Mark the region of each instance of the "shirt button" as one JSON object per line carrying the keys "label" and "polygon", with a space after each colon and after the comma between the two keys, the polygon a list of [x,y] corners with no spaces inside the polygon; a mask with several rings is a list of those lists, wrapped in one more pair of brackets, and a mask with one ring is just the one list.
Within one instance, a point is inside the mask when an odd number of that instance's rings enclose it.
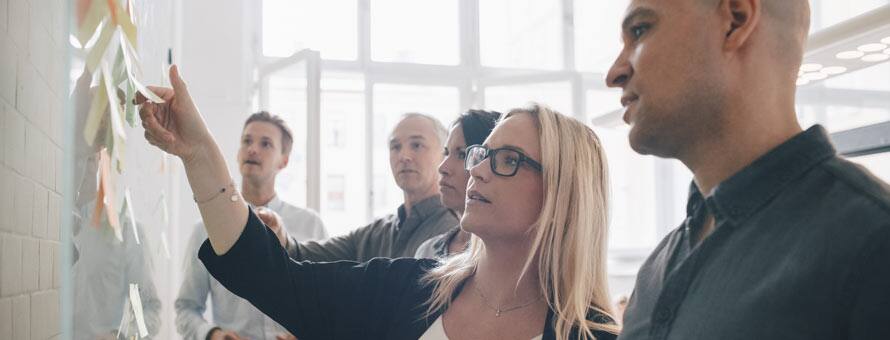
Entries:
{"label": "shirt button", "polygon": [[664,323],[668,322],[671,318],[671,312],[669,308],[665,307],[663,307],[658,310],[656,314],[656,320],[654,320],[658,323]]}

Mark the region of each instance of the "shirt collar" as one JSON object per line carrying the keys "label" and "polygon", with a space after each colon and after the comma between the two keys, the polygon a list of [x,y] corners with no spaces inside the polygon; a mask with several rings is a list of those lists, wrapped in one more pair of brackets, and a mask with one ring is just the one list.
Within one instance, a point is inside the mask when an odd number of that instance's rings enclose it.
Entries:
{"label": "shirt collar", "polygon": [[[445,209],[446,209],[441,201],[440,195],[433,195],[412,205],[411,212],[411,219],[416,219],[424,220],[431,216],[436,214]],[[405,220],[406,213],[404,203],[398,207],[397,216],[400,221]]]}
{"label": "shirt collar", "polygon": [[266,204],[262,206],[254,206],[251,204],[249,205],[253,208],[261,208],[259,207],[267,208],[276,212],[280,212],[283,201],[278,197],[276,193],[270,201]]}
{"label": "shirt collar", "polygon": [[[725,217],[737,225],[772,199],[790,183],[821,162],[836,155],[836,150],[832,145],[826,131],[822,126],[816,125],[778,146],[717,186],[707,200],[716,211],[711,211],[718,218]],[[702,200],[702,195],[694,183],[690,190],[690,202],[686,209],[692,209],[694,205]]]}

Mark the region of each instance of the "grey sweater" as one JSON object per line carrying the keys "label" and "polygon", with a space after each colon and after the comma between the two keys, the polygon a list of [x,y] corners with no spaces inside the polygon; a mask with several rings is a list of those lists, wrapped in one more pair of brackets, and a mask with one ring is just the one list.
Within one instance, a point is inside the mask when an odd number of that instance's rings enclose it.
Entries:
{"label": "grey sweater", "polygon": [[404,205],[399,207],[397,213],[385,216],[368,225],[353,231],[346,235],[332,238],[321,242],[298,243],[290,240],[286,248],[290,257],[299,261],[327,262],[344,260],[364,262],[376,257],[398,258],[403,257],[413,257],[418,247],[427,240],[447,231],[459,222],[456,216],[441,203],[441,198],[437,195],[423,200],[412,206],[410,216],[406,218]]}

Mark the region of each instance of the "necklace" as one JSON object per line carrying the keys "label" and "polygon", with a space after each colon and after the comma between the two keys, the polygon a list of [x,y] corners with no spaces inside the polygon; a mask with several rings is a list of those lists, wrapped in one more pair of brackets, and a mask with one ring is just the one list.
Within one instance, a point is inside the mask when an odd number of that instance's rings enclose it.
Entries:
{"label": "necklace", "polygon": [[541,297],[532,300],[522,304],[515,306],[506,308],[502,308],[499,306],[494,306],[485,295],[478,286],[478,284],[474,284],[473,286],[477,293],[481,296],[486,307],[495,311],[495,316],[498,317],[505,313],[527,307],[540,300],[541,300]]}

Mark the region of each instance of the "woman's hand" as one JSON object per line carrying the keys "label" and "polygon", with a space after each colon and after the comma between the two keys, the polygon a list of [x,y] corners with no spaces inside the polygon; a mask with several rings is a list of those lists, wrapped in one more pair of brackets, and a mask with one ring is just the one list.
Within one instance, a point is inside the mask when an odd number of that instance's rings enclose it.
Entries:
{"label": "woman's hand", "polygon": [[154,103],[149,101],[140,93],[135,100],[141,107],[139,112],[145,132],[145,138],[149,143],[158,147],[164,151],[179,157],[186,163],[190,162],[201,153],[207,143],[213,143],[212,138],[200,113],[189,94],[186,84],[179,75],[178,66],[172,65],[169,71],[169,76],[173,89],[149,86],[149,89],[163,99],[165,103]]}
{"label": "woman's hand", "polygon": [[280,243],[283,248],[286,248],[288,239],[288,234],[286,229],[283,225],[282,218],[275,212],[267,208],[262,207],[255,210],[257,216],[268,228],[274,232]]}

